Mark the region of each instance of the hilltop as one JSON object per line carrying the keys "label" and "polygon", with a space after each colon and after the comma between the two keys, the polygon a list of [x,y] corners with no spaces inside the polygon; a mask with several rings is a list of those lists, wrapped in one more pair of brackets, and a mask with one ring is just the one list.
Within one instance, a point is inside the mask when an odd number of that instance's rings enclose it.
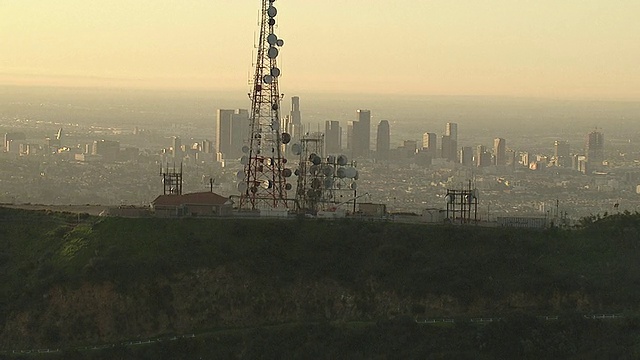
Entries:
{"label": "hilltop", "polygon": [[[625,314],[627,321],[613,330],[628,334],[627,327],[639,326],[635,319],[640,295],[640,215],[622,214],[585,221],[582,228],[573,230],[550,229],[543,231],[451,226],[433,226],[347,220],[327,221],[312,219],[279,220],[269,219],[131,219],[0,208],[0,350],[44,348],[73,348],[85,345],[167,336],[237,331],[216,336],[235,357],[251,358],[250,352],[265,346],[288,346],[273,341],[284,334],[306,334],[305,341],[332,348],[349,337],[364,339],[395,331],[406,341],[426,332],[455,339],[479,336],[476,329],[425,329],[415,324],[414,319],[433,318],[465,319],[489,316],[534,324],[537,315],[567,315],[573,325],[586,314],[603,313]],[[481,346],[469,339],[469,350],[482,351]],[[491,331],[508,333],[509,322]],[[308,338],[314,331],[323,333],[328,337]],[[599,337],[602,326],[588,333]],[[588,337],[577,337],[588,344]]]}

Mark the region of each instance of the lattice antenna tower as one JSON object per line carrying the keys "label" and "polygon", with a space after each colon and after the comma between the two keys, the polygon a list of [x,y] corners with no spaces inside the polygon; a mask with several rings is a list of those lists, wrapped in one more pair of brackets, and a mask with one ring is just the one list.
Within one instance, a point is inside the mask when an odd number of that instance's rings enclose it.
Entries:
{"label": "lattice antenna tower", "polygon": [[279,91],[278,82],[281,72],[277,65],[277,59],[280,49],[284,45],[284,41],[275,34],[277,9],[273,6],[274,0],[262,0],[260,30],[257,48],[257,56],[254,76],[251,82],[251,91],[249,95],[252,103],[250,117],[250,134],[247,143],[243,148],[244,155],[241,160],[245,170],[238,177],[242,176],[242,180],[239,185],[240,197],[240,208],[249,209],[287,208],[287,190],[291,189],[291,185],[286,182],[287,174],[289,177],[292,171],[286,171],[283,145],[291,141],[291,136],[286,133],[281,133],[280,106],[282,96]]}

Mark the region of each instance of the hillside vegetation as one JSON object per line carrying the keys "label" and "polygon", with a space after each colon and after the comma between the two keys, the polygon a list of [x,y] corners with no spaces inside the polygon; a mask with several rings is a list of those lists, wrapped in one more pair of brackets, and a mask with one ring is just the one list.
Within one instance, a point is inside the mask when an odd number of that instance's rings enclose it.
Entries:
{"label": "hillside vegetation", "polygon": [[[232,329],[257,329],[225,335],[234,356],[251,358],[246,351],[260,349],[259,338],[270,344],[282,334],[259,329],[278,324],[298,324],[281,331],[307,334],[300,342],[334,349],[337,339],[358,341],[401,329],[406,341],[432,333],[452,332],[455,339],[473,333],[469,351],[491,350],[491,339],[478,344],[478,329],[427,329],[401,319],[490,316],[512,318],[518,323],[536,324],[536,315],[577,314],[622,313],[635,320],[640,298],[640,215],[620,214],[585,222],[581,229],[536,231],[494,228],[414,225],[364,221],[197,219],[143,219],[103,218],[0,208],[0,349],[63,347],[178,334],[228,331]],[[483,330],[510,333],[507,322]],[[352,329],[348,323],[368,323],[368,327]],[[326,334],[313,340],[313,331]],[[353,357],[371,358],[364,352]],[[636,322],[623,325],[635,329]],[[247,341],[247,331],[254,331]]]}

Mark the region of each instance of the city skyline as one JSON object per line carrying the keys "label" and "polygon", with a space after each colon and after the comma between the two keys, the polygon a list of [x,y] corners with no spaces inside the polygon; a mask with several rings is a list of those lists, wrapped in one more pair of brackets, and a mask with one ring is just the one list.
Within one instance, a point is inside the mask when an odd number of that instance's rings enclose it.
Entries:
{"label": "city skyline", "polygon": [[[364,1],[308,3],[277,2],[283,25],[279,31],[288,45],[283,54],[282,88],[288,93],[329,93],[510,96],[585,99],[640,99],[640,71],[635,64],[640,55],[640,24],[634,19],[640,4],[618,1],[581,1],[520,3],[498,0],[480,3],[471,1],[415,3],[404,0],[391,7]],[[0,84],[74,86],[213,89],[246,92],[246,84],[251,72],[251,47],[255,41],[256,3],[248,0],[225,3],[191,2],[187,5],[144,0],[133,3],[121,1],[97,4],[66,0],[54,3],[33,0],[3,5],[0,17],[0,37],[7,50],[0,57]],[[321,27],[308,25],[318,23],[317,14],[323,14]]]}

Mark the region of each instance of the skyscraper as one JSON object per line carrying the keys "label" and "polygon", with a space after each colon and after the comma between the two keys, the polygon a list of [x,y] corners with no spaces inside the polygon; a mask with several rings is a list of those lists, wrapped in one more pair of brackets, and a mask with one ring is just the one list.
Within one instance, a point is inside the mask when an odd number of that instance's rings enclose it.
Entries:
{"label": "skyscraper", "polygon": [[422,149],[434,153],[437,148],[436,141],[437,137],[435,133],[430,133],[428,132],[423,134],[422,147]]}
{"label": "skyscraper", "polygon": [[302,135],[303,131],[302,127],[300,107],[300,98],[297,96],[293,96],[291,99],[291,110],[289,115],[287,119],[287,131],[289,132],[293,139],[300,139]]}
{"label": "skyscraper", "polygon": [[554,143],[554,155],[555,161],[557,166],[566,167],[571,167],[570,148],[568,141],[556,140]]}
{"label": "skyscraper", "polygon": [[357,116],[357,120],[348,122],[347,141],[347,146],[349,150],[351,150],[353,157],[368,157],[370,149],[370,123],[371,115],[370,110],[357,110],[356,114]]}
{"label": "skyscraper", "polygon": [[450,137],[451,140],[456,142],[457,144],[458,138],[458,127],[457,123],[453,123],[449,122],[446,124],[445,135]]}
{"label": "skyscraper", "polygon": [[334,154],[338,153],[342,151],[342,129],[340,125],[339,121],[325,121],[325,154]]}
{"label": "skyscraper", "polygon": [[506,165],[506,140],[502,138],[495,138],[494,141],[494,149],[495,165],[498,166],[502,166]]}
{"label": "skyscraper", "polygon": [[586,146],[587,160],[590,165],[594,165],[601,164],[604,159],[604,135],[596,130],[588,134],[587,139]]}
{"label": "skyscraper", "polygon": [[221,153],[224,159],[236,158],[241,156],[241,151],[244,140],[248,137],[249,129],[249,111],[244,109],[233,110],[217,109],[216,134],[216,153]]}
{"label": "skyscraper", "polygon": [[457,162],[457,150],[458,130],[457,123],[446,123],[445,134],[442,138],[441,149],[441,157],[453,162]]}
{"label": "skyscraper", "polygon": [[390,126],[388,120],[382,120],[379,124],[377,129],[376,150],[376,158],[379,160],[389,160],[390,142]]}

